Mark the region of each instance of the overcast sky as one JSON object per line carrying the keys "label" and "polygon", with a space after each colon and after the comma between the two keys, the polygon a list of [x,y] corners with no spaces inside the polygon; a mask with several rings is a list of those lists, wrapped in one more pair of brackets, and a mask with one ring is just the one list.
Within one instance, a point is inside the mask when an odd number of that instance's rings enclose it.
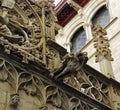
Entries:
{"label": "overcast sky", "polygon": [[62,0],[55,0],[55,5],[56,5]]}

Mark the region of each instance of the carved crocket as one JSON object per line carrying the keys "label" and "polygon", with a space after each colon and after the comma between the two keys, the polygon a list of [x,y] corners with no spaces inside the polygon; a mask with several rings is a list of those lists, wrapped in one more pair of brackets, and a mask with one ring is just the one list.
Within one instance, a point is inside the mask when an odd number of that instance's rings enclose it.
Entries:
{"label": "carved crocket", "polygon": [[61,62],[59,67],[55,70],[54,74],[54,78],[57,79],[61,79],[65,76],[68,76],[69,74],[73,74],[80,70],[83,65],[86,64],[87,60],[88,61],[87,53],[86,52],[82,53],[81,51],[75,54],[71,53],[69,53],[63,57],[63,61]]}

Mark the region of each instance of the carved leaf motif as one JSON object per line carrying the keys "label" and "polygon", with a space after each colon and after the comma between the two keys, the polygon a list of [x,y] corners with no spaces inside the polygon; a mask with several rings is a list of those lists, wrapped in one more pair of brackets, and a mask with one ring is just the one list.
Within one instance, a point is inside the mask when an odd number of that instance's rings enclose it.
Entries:
{"label": "carved leaf motif", "polygon": [[65,83],[68,84],[73,87],[77,89],[81,88],[80,87],[80,85],[76,78],[73,76],[67,78],[66,79]]}
{"label": "carved leaf motif", "polygon": [[39,100],[40,100],[41,106],[44,106],[46,102],[45,99],[45,92],[44,85],[42,81],[36,77],[33,77],[33,81],[32,79],[34,86],[35,84],[36,90],[36,95]]}
{"label": "carved leaf motif", "polygon": [[0,80],[3,81],[7,80],[8,76],[9,75],[5,72],[7,72],[4,67],[4,60],[2,59],[0,59]]}
{"label": "carved leaf motif", "polygon": [[80,84],[81,83],[88,82],[88,79],[84,71],[83,70],[79,71],[76,75],[76,78]]}
{"label": "carved leaf motif", "polygon": [[48,86],[46,89],[47,102],[49,102],[53,104],[55,106],[59,108],[60,106],[61,108],[62,103],[60,94],[57,88],[56,88],[52,86]]}
{"label": "carved leaf motif", "polygon": [[48,110],[48,107],[46,106],[42,107],[40,107],[39,110]]}
{"label": "carved leaf motif", "polygon": [[110,44],[109,46],[109,41],[107,37],[104,36],[108,34],[107,33],[106,30],[101,27],[100,25],[96,25],[94,29],[93,30],[93,36],[96,37],[94,40],[95,43],[94,46],[96,49],[96,56],[95,54],[96,60],[94,61],[98,62],[102,61],[104,58],[108,60],[109,61],[113,61],[112,55],[111,54],[111,50],[109,48]]}
{"label": "carved leaf motif", "polygon": [[19,81],[19,85],[18,89],[23,90],[27,93],[26,94],[34,96],[36,96],[39,100],[41,104],[41,106],[44,106],[45,104],[45,95],[44,86],[41,80],[36,77],[33,75],[28,73],[22,72],[21,74],[20,72]]}
{"label": "carved leaf motif", "polygon": [[[23,89],[27,90],[27,89],[29,85],[31,89],[31,85],[30,85],[32,81],[32,76],[30,74],[23,72],[21,74],[20,72],[19,79],[19,83],[18,81],[19,87],[19,89]],[[28,84],[27,85],[27,83],[28,83]]]}
{"label": "carved leaf motif", "polygon": [[35,86],[32,82],[31,80],[30,82],[26,82],[24,86],[23,85],[23,89],[27,92],[26,93],[33,96],[36,95],[37,90]]}
{"label": "carved leaf motif", "polygon": [[59,89],[53,86],[47,86],[46,89],[46,98],[47,96],[46,100],[47,98],[46,102],[49,103],[54,104],[52,105],[63,110],[70,110],[69,101],[69,99],[67,95],[61,91],[57,90]]}
{"label": "carved leaf motif", "polygon": [[12,66],[14,65],[9,64],[11,63],[5,62],[5,64],[4,64],[7,71],[9,75],[10,82],[12,82],[16,83],[18,75],[18,73],[14,67]]}
{"label": "carved leaf motif", "polygon": [[9,83],[13,84],[13,82],[16,83],[17,78],[18,74],[15,68],[8,62],[3,59],[0,59],[0,80],[2,81],[6,81],[6,79]]}
{"label": "carved leaf motif", "polygon": [[59,108],[60,108],[62,104],[61,97],[59,93],[60,92],[56,93],[56,94],[52,96],[50,100],[52,101],[53,105]]}
{"label": "carved leaf motif", "polygon": [[61,97],[62,101],[62,106],[63,110],[70,110],[69,101],[68,96],[64,93],[63,92]]}
{"label": "carved leaf motif", "polygon": [[32,80],[32,76],[30,74],[23,72],[22,71],[19,75],[19,83],[18,81],[19,87],[23,84],[23,83],[28,82],[31,80]]}
{"label": "carved leaf motif", "polygon": [[23,89],[25,84],[27,83],[25,82],[30,82],[32,79],[31,75],[27,73],[23,72],[22,71],[19,75],[18,88],[19,89]]}
{"label": "carved leaf motif", "polygon": [[102,96],[102,102],[106,104],[107,105],[111,105],[110,100],[105,94],[101,92]]}
{"label": "carved leaf motif", "polygon": [[95,88],[94,87],[90,87],[89,89],[88,87],[88,93],[87,94],[91,96],[93,98],[101,102],[102,100],[102,94],[99,92],[101,91],[99,91]]}
{"label": "carved leaf motif", "polygon": [[0,65],[0,80],[2,81],[6,81],[8,78],[8,72],[4,66],[3,64],[1,67]]}
{"label": "carved leaf motif", "polygon": [[82,102],[78,99],[74,97],[73,96],[70,100],[70,110],[91,110],[89,106],[86,104]]}
{"label": "carved leaf motif", "polygon": [[71,110],[74,110],[72,109],[77,108],[77,105],[78,107],[80,103],[79,99],[72,97],[70,100],[70,106]]}
{"label": "carved leaf motif", "polygon": [[57,90],[57,88],[53,86],[47,86],[46,89],[46,96],[48,100],[50,96],[54,94],[56,94]]}
{"label": "carved leaf motif", "polygon": [[94,76],[90,75],[88,75],[88,77],[90,84],[92,84],[94,87],[99,88],[100,87],[100,83],[99,82]]}
{"label": "carved leaf motif", "polygon": [[81,105],[80,103],[82,110],[91,110],[89,106],[85,103],[81,102]]}

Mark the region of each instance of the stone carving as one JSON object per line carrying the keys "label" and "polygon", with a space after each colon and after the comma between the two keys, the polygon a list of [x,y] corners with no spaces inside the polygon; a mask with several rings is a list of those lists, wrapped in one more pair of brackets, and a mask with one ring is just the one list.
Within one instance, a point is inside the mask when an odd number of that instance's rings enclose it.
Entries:
{"label": "stone carving", "polygon": [[96,108],[91,107],[84,102],[83,102],[78,99],[74,97],[71,97],[70,100],[69,104],[70,102],[70,110],[94,110]]}
{"label": "stone carving", "polygon": [[21,72],[23,71],[19,69],[18,70],[11,64],[9,62],[2,58],[0,58],[0,82],[8,82],[13,89],[13,92],[15,93],[11,93],[10,98],[10,105],[15,108],[19,106],[19,104],[21,97],[20,91],[24,91],[25,92],[27,96],[32,97],[38,100],[37,102],[38,104],[40,100],[39,109],[42,110],[47,110],[49,107],[48,108],[47,104],[51,104],[54,107],[59,109],[66,110],[66,109],[70,110],[69,100],[68,96],[63,92],[56,87],[52,86],[48,84],[43,81],[37,76],[36,75],[25,72]]}
{"label": "stone carving", "polygon": [[[23,92],[26,93],[27,96],[32,97],[38,100],[37,102],[38,104],[40,100],[39,109],[40,110],[48,110],[49,108],[49,104],[53,106],[55,109],[70,110],[74,110],[75,108],[77,109],[82,108],[82,110],[90,110],[91,107],[90,107],[86,104],[80,101],[79,99],[75,98],[72,97],[66,94],[62,91],[60,90],[56,87],[49,84],[48,83],[50,82],[45,82],[43,81],[36,75],[25,72],[21,72],[23,71],[16,68],[10,63],[4,59],[2,58],[0,58],[0,81],[3,82],[8,82],[11,86],[13,88],[13,92],[15,93],[11,93],[10,98],[10,105],[15,108],[19,107],[19,103],[21,100],[21,91],[25,91]],[[74,82],[75,80],[77,84],[80,85],[77,80],[77,78],[76,77],[73,81],[74,84],[73,86],[77,85]],[[80,86],[77,87],[80,88]],[[66,82],[67,84],[67,79]],[[82,81],[81,79],[80,81]]]}
{"label": "stone carving", "polygon": [[40,100],[42,100],[41,103],[41,105],[45,105],[45,101],[44,97],[45,99],[44,95],[45,93],[44,89],[44,85],[42,81],[40,79],[33,75],[25,72],[19,72],[15,69],[13,65],[12,65],[8,62],[1,58],[0,59],[0,81],[4,82],[8,82],[13,89],[14,89],[14,93],[12,95],[11,93],[10,100],[10,105],[15,106],[17,106],[20,99],[19,92],[21,90],[25,91],[26,94],[30,96],[36,97]]}
{"label": "stone carving", "polygon": [[47,59],[48,57],[46,56],[47,50],[47,45],[46,41],[49,39],[55,40],[54,39],[54,25],[56,20],[57,20],[55,16],[53,1],[49,0],[45,1],[39,1],[38,4],[40,5],[38,5],[34,2],[30,0],[16,0],[18,1],[13,0],[9,0],[9,2],[6,0],[2,0],[0,6],[0,43],[4,48],[6,53],[10,54],[12,52],[11,51],[16,53],[20,55],[22,58],[24,63],[28,63],[29,60],[34,61],[40,62],[46,64]]}
{"label": "stone carving", "polygon": [[81,69],[84,64],[86,64],[87,60],[88,60],[87,53],[86,52],[82,53],[83,52],[79,52],[75,54],[71,53],[69,53],[63,57],[63,60],[60,65],[56,70],[54,73],[54,78],[57,79],[62,78],[62,77],[67,75],[69,73],[73,74],[74,73],[75,73]]}
{"label": "stone carving", "polygon": [[[9,54],[16,54],[22,58],[24,63],[28,63],[29,60],[33,61],[37,61],[46,64],[50,62],[51,67],[54,67],[53,62],[54,57],[57,57],[56,51],[48,46],[46,40],[50,39],[54,40],[54,23],[56,19],[54,11],[53,0],[43,0],[39,2],[38,1],[39,5],[32,0],[2,0],[0,3],[0,46],[4,48],[5,52]],[[56,87],[50,84],[48,80],[46,82],[44,78],[40,78],[37,74],[29,73],[18,67],[13,66],[11,63],[0,57],[0,82],[4,84],[8,83],[12,89],[10,97],[10,105],[14,107],[18,107],[20,102],[21,104],[22,94],[23,94],[30,98],[34,99],[34,105],[36,101],[38,110],[49,110],[49,103],[54,109],[69,110],[73,110],[77,109],[86,110],[96,109],[83,102],[67,94],[63,91]],[[108,94],[108,90],[107,86],[92,75],[89,75],[89,73],[85,73],[81,68],[87,62],[88,58],[86,53],[80,53],[74,54],[70,53],[65,56],[62,61],[60,66],[54,73],[54,78],[59,79],[65,77],[64,83],[68,84],[73,87],[98,101],[103,103],[107,105],[111,105]],[[68,74],[72,76],[67,77]],[[101,37],[101,32],[99,34]],[[107,58],[105,54],[105,58]]]}
{"label": "stone carving", "polygon": [[15,93],[17,94],[11,94],[10,99],[10,105],[14,107],[18,107],[17,106],[20,100],[19,94]]}
{"label": "stone carving", "polygon": [[46,106],[42,107],[40,107],[39,110],[48,110],[48,107]]}
{"label": "stone carving", "polygon": [[[89,104],[84,103],[78,99],[67,94],[62,91],[56,87],[52,85],[47,81],[43,80],[37,76],[37,75],[25,72],[24,72],[20,69],[16,68],[10,63],[4,59],[2,58],[0,58],[0,82],[3,82],[1,83],[7,82],[13,89],[13,93],[11,93],[10,100],[10,105],[15,108],[15,107],[19,107],[19,101],[21,104],[21,100],[22,94],[20,93],[24,93],[29,97],[35,98],[36,101],[37,99],[37,103],[39,106],[38,110],[48,110],[50,104],[54,109],[69,110],[73,110],[77,109],[84,110],[94,110],[95,108],[88,105]],[[66,77],[64,81],[64,83],[65,83],[76,89],[81,92],[82,92],[87,95],[88,95],[92,98],[106,105],[111,106],[111,103],[109,93],[109,86],[100,81],[94,76],[91,74],[85,72],[81,69],[77,71],[76,74],[72,74]],[[119,92],[115,89],[114,90],[114,91],[118,96]]]}
{"label": "stone carving", "polygon": [[13,85],[16,83],[17,75],[18,74],[15,68],[8,62],[1,58],[0,59],[0,80],[3,81],[8,81],[10,84],[15,83]]}
{"label": "stone carving", "polygon": [[[88,95],[92,98],[99,101],[100,102],[105,103],[103,104],[110,105],[111,107],[111,103],[108,93],[109,91],[108,86],[98,80],[97,79],[97,78],[92,75],[90,75],[86,73],[81,69],[82,70],[79,70],[76,74],[72,75],[71,74],[68,78],[67,76],[65,81],[64,79],[64,83],[65,83],[82,92]],[[88,110],[90,109],[91,110],[90,107]]]}
{"label": "stone carving", "polygon": [[57,21],[57,17],[55,15],[55,10],[54,12],[55,5],[53,3],[55,2],[52,0],[47,0],[45,1],[39,1],[39,5],[40,3],[44,8],[44,15],[45,19],[46,33],[48,35],[48,39],[53,39],[54,41],[55,34],[54,29],[55,31],[55,22]]}
{"label": "stone carving", "polygon": [[58,89],[58,88],[50,86],[49,85],[46,89],[47,93],[46,96],[47,94],[47,103],[53,103],[51,104],[57,108],[61,108],[62,106],[62,101],[61,97],[60,92]]}
{"label": "stone carving", "polygon": [[109,48],[109,41],[107,37],[105,37],[107,34],[106,30],[104,29],[99,25],[95,26],[94,25],[93,32],[93,36],[95,37],[94,42],[95,42],[94,46],[96,49],[96,53],[95,58],[96,56],[96,62],[100,62],[101,60],[105,58],[106,59],[109,61],[113,61],[112,55],[111,54],[111,50]]}
{"label": "stone carving", "polygon": [[2,6],[5,7],[9,8],[13,8],[15,3],[15,0],[11,0],[7,1],[8,0],[3,0],[2,2]]}

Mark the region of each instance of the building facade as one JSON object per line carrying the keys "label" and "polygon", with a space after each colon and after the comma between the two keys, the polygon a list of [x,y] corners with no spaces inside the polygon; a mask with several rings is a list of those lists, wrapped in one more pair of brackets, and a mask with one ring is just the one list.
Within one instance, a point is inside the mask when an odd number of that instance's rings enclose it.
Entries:
{"label": "building facade", "polygon": [[[119,0],[84,0],[80,2],[81,1],[73,0],[63,0],[65,1],[61,1],[56,8],[58,14],[57,16],[62,18],[62,16],[64,16],[63,10],[69,15],[67,19],[67,14],[63,20],[59,22],[59,17],[58,20],[59,28],[58,33],[56,36],[56,41],[61,45],[66,48],[68,52],[76,52],[80,50],[83,51],[87,51],[88,53],[89,58],[88,65],[92,65],[91,66],[99,71],[101,71],[100,62],[96,63],[95,62],[95,54],[96,50],[93,45],[94,45],[93,38],[94,40],[94,36],[92,35],[92,31],[93,25],[101,25],[107,32],[107,33],[106,37],[109,39],[110,49],[112,52],[112,56],[114,59],[115,60],[111,62],[113,71],[112,73],[114,74],[116,80],[120,81],[119,76],[120,76],[119,69],[119,58],[120,60],[119,53],[119,41],[120,31],[119,27],[120,21],[119,16],[120,18],[119,5]],[[68,6],[73,9],[67,11],[65,7],[67,7],[67,4]],[[65,5],[63,7],[61,4],[61,3]],[[74,13],[72,14],[70,16],[70,13]]]}
{"label": "building facade", "polygon": [[[61,26],[66,26],[70,23],[72,25],[69,21],[70,20],[77,15],[77,11],[80,7],[86,7],[90,2],[89,0],[77,1],[78,0],[70,1],[62,1],[58,7],[57,13],[59,26],[56,22],[57,22],[56,14],[54,8],[53,0],[12,0],[2,0],[0,3],[0,110],[120,110],[120,83],[115,80],[112,73],[112,67],[111,62],[113,59],[110,49],[106,30],[109,25],[110,17],[107,9],[104,5],[99,11],[104,13],[94,15],[93,23],[97,23],[96,17],[100,22],[108,26],[104,28],[99,25],[95,26],[91,29],[91,25],[83,23],[85,25],[77,28],[73,39],[71,36],[71,46],[70,48],[66,41],[65,47],[75,53],[68,53],[65,48],[56,43],[55,39],[55,35]],[[102,72],[102,73],[96,70],[92,67],[87,64],[93,65],[91,63],[93,57],[89,58],[89,62],[88,59],[87,52],[91,54],[93,53],[89,50],[88,52],[88,47],[92,46],[90,42],[89,45],[82,48],[88,42],[87,34],[84,28],[88,29],[89,34],[93,35],[95,38],[93,39],[96,50],[96,62],[99,62]],[[75,33],[70,30],[74,28],[70,26],[70,28],[65,28],[70,32]],[[105,22],[102,22],[101,17],[106,16]],[[117,18],[110,22],[111,24],[116,22]],[[56,39],[62,42],[59,35]],[[86,52],[79,51],[79,49],[85,49]],[[66,10],[61,11],[61,6]],[[61,32],[61,38],[65,35]],[[80,46],[79,44],[78,40],[82,41]],[[81,17],[85,14],[81,13],[80,15]],[[58,33],[60,36],[61,28]],[[69,2],[70,6],[65,3]],[[63,43],[64,44],[66,37]],[[77,39],[75,38],[77,35]]]}

